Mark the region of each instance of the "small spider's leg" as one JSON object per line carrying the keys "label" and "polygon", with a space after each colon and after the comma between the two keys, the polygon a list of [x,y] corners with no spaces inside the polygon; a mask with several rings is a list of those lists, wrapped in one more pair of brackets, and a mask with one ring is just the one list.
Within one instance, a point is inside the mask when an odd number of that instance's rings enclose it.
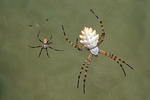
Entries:
{"label": "small spider's leg", "polygon": [[51,33],[50,39],[50,41],[53,37]]}
{"label": "small spider's leg", "polygon": [[49,58],[49,56],[48,51],[46,47],[46,53]]}
{"label": "small spider's leg", "polygon": [[31,48],[38,48],[43,46],[28,46]]}
{"label": "small spider's leg", "polygon": [[[118,59],[118,57],[111,53],[104,51],[100,49],[99,53],[100,51],[100,54],[106,55],[105,56],[109,57],[119,64],[121,68],[124,73],[125,77],[126,75],[125,70],[124,69],[121,63],[120,64],[121,60],[123,64],[125,62],[123,61],[120,59]],[[129,64],[125,63],[127,66],[131,68],[132,69],[134,69],[130,66],[127,65]]]}
{"label": "small spider's leg", "polygon": [[49,41],[52,40],[53,37],[51,33],[50,39],[46,42],[49,44],[53,43]]}
{"label": "small spider's leg", "polygon": [[69,44],[75,48],[78,48],[76,49],[80,50],[84,48],[86,47],[82,46],[79,46],[75,44],[67,38],[66,33],[65,33],[63,25],[62,26],[62,30],[64,34],[65,39]]}
{"label": "small spider's leg", "polygon": [[95,16],[100,24],[101,28],[101,31],[102,33],[99,38],[98,46],[103,42],[105,34],[104,30],[104,26],[100,17],[97,16],[93,10],[94,9],[90,9],[90,10]]}
{"label": "small spider's leg", "polygon": [[40,39],[39,35],[40,33],[40,29],[37,35],[38,40],[42,43],[44,42]]}
{"label": "small spider's leg", "polygon": [[39,53],[39,58],[42,52],[43,48],[42,47]]}
{"label": "small spider's leg", "polygon": [[50,46],[47,47],[56,51],[65,51],[63,50],[56,49]]}
{"label": "small spider's leg", "polygon": [[91,62],[92,54],[90,52],[90,56],[89,54],[87,61],[87,65],[85,69],[84,77],[83,84],[83,91],[85,95],[85,84],[87,75],[88,67]]}

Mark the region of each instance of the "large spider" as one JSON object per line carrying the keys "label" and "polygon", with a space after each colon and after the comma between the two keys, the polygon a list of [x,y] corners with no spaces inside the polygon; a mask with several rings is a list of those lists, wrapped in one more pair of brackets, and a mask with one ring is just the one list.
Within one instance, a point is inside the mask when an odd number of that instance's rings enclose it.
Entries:
{"label": "large spider", "polygon": [[37,35],[38,40],[42,43],[42,45],[34,46],[30,46],[28,47],[35,48],[41,48],[40,52],[39,53],[39,58],[41,54],[43,49],[47,50],[46,51],[47,56],[49,57],[48,50],[47,51],[48,48],[52,49],[56,51],[64,51],[62,50],[56,49],[50,46],[51,43],[53,43],[49,41],[52,39],[52,34],[49,40],[46,38],[42,39],[44,40],[42,41],[39,36],[40,32],[40,30]]}
{"label": "large spider", "polygon": [[94,14],[100,24],[101,28],[101,29],[102,34],[99,36],[100,35],[96,33],[96,30],[94,30],[91,28],[86,27],[82,30],[81,31],[80,36],[79,34],[80,39],[80,43],[84,46],[78,46],[77,41],[79,40],[76,40],[76,44],[75,44],[68,39],[64,30],[64,26],[62,24],[62,30],[64,34],[65,40],[75,48],[79,49],[78,50],[86,49],[91,52],[90,53],[88,57],[83,63],[80,71],[78,76],[77,87],[78,89],[79,87],[79,83],[80,77],[82,73],[85,66],[86,66],[84,75],[83,84],[83,91],[85,95],[85,84],[87,75],[88,67],[91,62],[93,56],[98,56],[99,53],[104,55],[112,59],[119,64],[125,76],[126,76],[126,73],[122,65],[122,64],[126,64],[127,66],[133,70],[133,67],[132,67],[123,60],[119,58],[115,55],[111,53],[105,51],[100,48],[97,47],[103,42],[105,34],[104,30],[104,26],[103,25],[100,17],[98,17],[92,9],[90,9],[90,13],[91,11],[93,15]]}

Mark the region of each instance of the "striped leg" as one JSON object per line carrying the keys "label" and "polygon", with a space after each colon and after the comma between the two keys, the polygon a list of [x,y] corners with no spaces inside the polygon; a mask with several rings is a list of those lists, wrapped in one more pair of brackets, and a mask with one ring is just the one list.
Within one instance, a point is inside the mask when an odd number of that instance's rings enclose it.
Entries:
{"label": "striped leg", "polygon": [[135,68],[132,67],[124,61],[119,58],[118,60],[118,57],[111,53],[101,50],[99,51],[101,55],[102,54],[108,57],[109,57],[119,64],[125,76],[126,76],[126,73],[121,63],[123,63],[127,65],[127,66],[133,70]]}
{"label": "striped leg", "polygon": [[75,44],[68,39],[64,30],[63,24],[62,26],[62,30],[64,34],[65,39],[69,44],[75,48],[78,48],[76,49],[80,50],[84,48],[86,47],[82,46],[79,46]]}
{"label": "striped leg", "polygon": [[39,35],[40,33],[40,29],[37,35],[38,40],[42,43],[44,42],[40,39]]}
{"label": "striped leg", "polygon": [[99,38],[98,46],[103,42],[105,34],[104,29],[104,24],[103,26],[101,18],[98,17],[93,10],[94,9],[90,9],[90,10],[95,16],[100,24],[101,28],[101,31],[102,33]]}
{"label": "striped leg", "polygon": [[84,77],[83,84],[83,91],[85,95],[85,84],[87,75],[88,67],[91,62],[92,54],[90,52],[90,56],[89,54],[87,61],[87,65],[85,69]]}
{"label": "striped leg", "polygon": [[88,62],[87,58],[83,63],[80,71],[78,77],[77,88],[79,88],[79,81],[84,68],[86,63]]}

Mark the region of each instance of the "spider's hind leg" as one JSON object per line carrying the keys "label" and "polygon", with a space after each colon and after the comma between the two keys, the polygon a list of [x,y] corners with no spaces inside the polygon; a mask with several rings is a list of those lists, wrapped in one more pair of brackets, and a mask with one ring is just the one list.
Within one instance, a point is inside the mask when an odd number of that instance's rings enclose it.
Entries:
{"label": "spider's hind leg", "polygon": [[87,63],[87,58],[83,63],[78,76],[77,87],[78,89],[79,87],[79,81],[84,68],[86,63]]}
{"label": "spider's hind leg", "polygon": [[126,76],[126,73],[121,63],[122,63],[126,64],[129,68],[133,70],[135,68],[132,67],[124,61],[123,61],[119,58],[118,60],[118,57],[111,53],[104,51],[100,49],[99,53],[104,55],[112,59],[119,64],[125,76]]}
{"label": "spider's hind leg", "polygon": [[91,62],[92,55],[91,52],[87,59],[87,65],[85,69],[84,77],[83,84],[83,91],[85,95],[85,84],[87,76],[88,67]]}
{"label": "spider's hind leg", "polygon": [[42,47],[39,53],[39,57],[40,57],[43,49]]}
{"label": "spider's hind leg", "polygon": [[48,51],[46,47],[46,53],[49,58],[49,56]]}

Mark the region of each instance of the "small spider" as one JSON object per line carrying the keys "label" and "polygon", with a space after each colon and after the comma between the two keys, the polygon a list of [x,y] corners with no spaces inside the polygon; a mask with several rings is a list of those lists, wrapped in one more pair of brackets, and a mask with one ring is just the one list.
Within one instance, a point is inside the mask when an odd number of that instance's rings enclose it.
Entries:
{"label": "small spider", "polygon": [[[83,63],[80,71],[78,76],[77,87],[78,89],[79,87],[79,83],[80,77],[82,73],[84,68],[85,68],[85,70],[83,82],[83,91],[85,95],[85,84],[87,75],[88,67],[91,62],[93,56],[96,56],[97,57],[99,53],[104,55],[112,59],[119,64],[125,76],[126,76],[126,73],[122,65],[122,64],[126,64],[127,66],[133,70],[133,67],[132,67],[123,60],[122,60],[115,55],[111,53],[105,51],[97,47],[103,42],[105,34],[104,29],[104,27],[102,23],[101,18],[100,19],[91,8],[90,11],[91,11],[93,15],[94,14],[100,24],[101,28],[101,29],[102,34],[99,36],[100,35],[96,33],[96,30],[94,30],[91,28],[86,27],[82,30],[81,31],[80,36],[79,34],[80,39],[80,43],[84,46],[78,46],[78,39],[76,40],[76,44],[75,44],[68,39],[64,30],[64,26],[62,24],[62,30],[64,34],[65,40],[75,48],[79,49],[78,50],[86,49],[91,52],[90,53],[88,57]],[[85,67],[86,65],[86,69]]]}
{"label": "small spider", "polygon": [[43,49],[47,50],[46,51],[47,56],[49,57],[48,50],[47,51],[48,48],[52,49],[56,51],[62,51],[64,50],[55,49],[49,45],[53,42],[50,42],[51,38],[52,40],[52,34],[49,40],[46,38],[42,39],[44,40],[42,41],[39,36],[40,32],[39,30],[39,33],[37,35],[38,40],[42,43],[42,45],[34,46],[28,46],[32,48],[37,48],[41,47],[41,49],[39,53],[39,58],[41,54]]}

